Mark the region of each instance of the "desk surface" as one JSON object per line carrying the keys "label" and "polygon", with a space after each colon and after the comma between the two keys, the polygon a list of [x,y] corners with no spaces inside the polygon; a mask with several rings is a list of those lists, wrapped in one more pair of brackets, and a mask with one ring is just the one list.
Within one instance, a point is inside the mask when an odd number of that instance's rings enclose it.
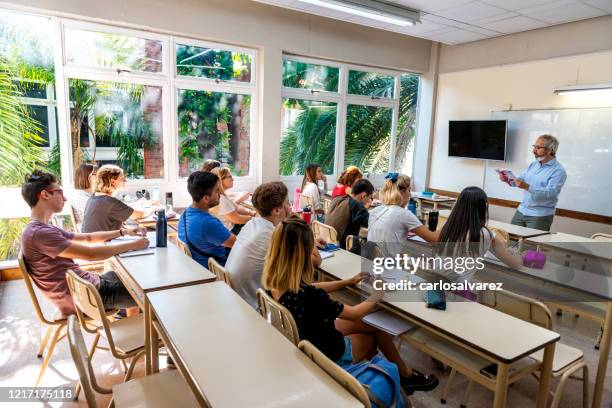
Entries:
{"label": "desk surface", "polygon": [[442,196],[436,195],[437,196],[422,195],[419,193],[412,192],[411,195],[412,198],[419,199],[432,202],[453,202],[457,200],[456,198],[446,196]]}
{"label": "desk surface", "polygon": [[123,258],[119,256],[114,257],[114,261],[120,265],[130,276],[143,292],[147,293],[151,291],[175,287],[188,284],[209,282],[216,279],[214,274],[189,257],[182,253],[176,245],[168,241],[168,246],[165,248],[154,248],[154,253],[152,254],[128,257]]}
{"label": "desk surface", "polygon": [[526,240],[536,243],[562,243],[585,242],[590,242],[588,243],[597,242],[602,242],[600,241],[596,241],[586,237],[580,236],[560,232],[550,233],[551,234],[530,238]]}
{"label": "desk surface", "polygon": [[[515,361],[551,343],[559,340],[559,334],[516,318],[475,302],[458,301],[454,302],[447,302],[447,309],[443,311],[426,307],[425,302],[419,299],[411,301],[382,301],[394,309],[412,318],[425,327],[430,327],[478,350],[494,359],[507,363]],[[344,250],[334,252],[334,257],[323,260],[320,269],[327,273],[340,279],[348,278],[363,269],[361,263],[361,257]],[[406,292],[407,300],[410,292]]]}
{"label": "desk surface", "polygon": [[[541,230],[519,226],[508,223],[503,222],[489,219],[487,226],[497,228],[505,230],[509,234],[513,236],[521,238],[526,237],[542,234],[549,234],[549,232]],[[440,217],[448,218],[450,216],[451,210],[439,210]]]}
{"label": "desk surface", "polygon": [[195,386],[212,407],[304,407],[309,406],[332,407],[361,407],[360,403],[274,328],[223,282],[217,282],[204,285],[189,286],[151,293],[147,295],[160,325]]}

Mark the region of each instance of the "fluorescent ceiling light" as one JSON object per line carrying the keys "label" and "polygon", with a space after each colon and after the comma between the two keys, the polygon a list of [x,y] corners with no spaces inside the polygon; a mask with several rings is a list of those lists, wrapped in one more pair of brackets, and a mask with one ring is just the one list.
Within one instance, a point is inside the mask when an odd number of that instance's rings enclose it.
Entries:
{"label": "fluorescent ceiling light", "polygon": [[391,24],[403,26],[411,26],[420,23],[420,12],[373,0],[299,0],[299,1],[317,6],[347,13]]}
{"label": "fluorescent ceiling light", "polygon": [[607,84],[578,85],[563,86],[554,88],[554,92],[558,95],[579,94],[587,93],[592,94],[600,94],[604,92],[612,92],[612,82]]}

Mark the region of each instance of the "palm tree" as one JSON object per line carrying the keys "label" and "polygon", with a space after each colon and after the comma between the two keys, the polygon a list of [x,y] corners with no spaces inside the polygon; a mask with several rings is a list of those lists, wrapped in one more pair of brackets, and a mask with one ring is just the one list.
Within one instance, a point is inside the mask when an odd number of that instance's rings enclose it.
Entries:
{"label": "palm tree", "polygon": [[[301,174],[308,163],[319,163],[326,174],[333,171],[337,108],[336,104],[290,99],[284,101],[285,109],[299,109],[300,113],[286,130],[281,141],[280,158],[280,175]],[[347,109],[344,163],[356,165],[365,171],[379,173],[387,170],[391,144],[392,109],[354,105],[349,105]],[[396,168],[400,168],[405,160],[415,134],[414,128],[419,79],[417,75],[406,74],[401,76],[400,87],[399,118],[395,152]],[[350,94],[365,95],[376,97],[388,97],[392,89],[393,77],[351,70],[348,90]],[[298,87],[303,84],[307,67],[303,63],[302,72],[290,71],[283,79],[283,85]],[[328,90],[327,82],[321,85]],[[333,75],[328,80],[332,82],[335,80]]]}

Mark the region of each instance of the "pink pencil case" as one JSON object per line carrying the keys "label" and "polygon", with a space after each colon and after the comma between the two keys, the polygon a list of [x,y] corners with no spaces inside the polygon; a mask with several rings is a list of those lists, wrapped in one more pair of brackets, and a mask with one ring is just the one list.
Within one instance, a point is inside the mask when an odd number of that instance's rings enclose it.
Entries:
{"label": "pink pencil case", "polygon": [[523,253],[523,265],[530,268],[543,269],[546,262],[546,255],[541,252],[532,250],[528,250]]}

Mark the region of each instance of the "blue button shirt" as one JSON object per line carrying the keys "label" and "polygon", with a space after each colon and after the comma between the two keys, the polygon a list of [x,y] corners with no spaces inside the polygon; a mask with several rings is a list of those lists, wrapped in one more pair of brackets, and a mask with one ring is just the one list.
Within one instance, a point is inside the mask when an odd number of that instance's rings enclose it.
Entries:
{"label": "blue button shirt", "polygon": [[530,164],[526,171],[520,174],[518,178],[529,184],[529,189],[525,191],[523,199],[518,209],[523,215],[539,217],[553,215],[558,201],[559,194],[567,178],[565,168],[555,159],[543,164],[537,161]]}
{"label": "blue button shirt", "polygon": [[[181,241],[187,244],[187,239],[185,235],[185,229],[188,236],[193,259],[208,269],[208,256],[198,254],[194,247],[201,252],[215,256],[221,265],[224,266],[227,256],[227,250],[222,244],[231,236],[231,232],[224,226],[220,220],[206,212],[197,208],[189,207],[183,212],[180,218],[178,226],[178,236]],[[185,218],[187,215],[187,228],[185,228]]]}

